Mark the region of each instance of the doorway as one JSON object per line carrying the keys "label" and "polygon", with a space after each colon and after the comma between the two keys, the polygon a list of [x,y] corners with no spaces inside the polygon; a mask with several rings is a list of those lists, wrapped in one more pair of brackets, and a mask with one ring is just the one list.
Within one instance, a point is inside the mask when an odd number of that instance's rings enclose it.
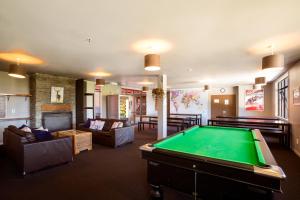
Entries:
{"label": "doorway", "polygon": [[211,98],[211,118],[214,118],[218,116],[229,117],[235,117],[236,115],[236,95],[212,95]]}

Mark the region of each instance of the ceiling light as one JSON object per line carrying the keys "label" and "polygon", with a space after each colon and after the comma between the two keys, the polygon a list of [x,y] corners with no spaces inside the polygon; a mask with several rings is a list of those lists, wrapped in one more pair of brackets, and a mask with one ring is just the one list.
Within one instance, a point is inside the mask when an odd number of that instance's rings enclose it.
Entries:
{"label": "ceiling light", "polygon": [[171,49],[172,45],[166,41],[159,39],[146,39],[137,42],[133,44],[133,49],[138,52],[140,53],[149,54],[149,53],[154,54],[162,53],[166,52]]}
{"label": "ceiling light", "polygon": [[272,55],[266,56],[262,58],[262,69],[264,70],[272,68],[281,69],[285,68],[284,67],[284,56],[280,54],[276,54]]}
{"label": "ceiling light", "polygon": [[153,82],[143,81],[142,82],[138,82],[137,84],[142,85],[150,85],[155,84]]}
{"label": "ceiling light", "polygon": [[17,60],[21,60],[21,63],[24,64],[43,64],[43,61],[40,59],[36,57],[29,55],[25,53],[13,52],[4,52],[0,53],[0,59],[11,62],[15,62]]}
{"label": "ceiling light", "polygon": [[205,91],[209,91],[210,89],[209,85],[204,85],[204,89]]}
{"label": "ceiling light", "polygon": [[147,92],[149,89],[149,87],[145,86],[143,86],[142,89],[143,92]]}
{"label": "ceiling light", "polygon": [[9,66],[9,70],[8,75],[12,77],[19,78],[26,78],[26,73],[25,69],[21,66],[16,64],[12,64],[10,65]]}
{"label": "ceiling light", "polygon": [[266,85],[266,78],[264,77],[256,77],[255,80],[255,85],[262,85],[260,86],[265,85]]}
{"label": "ceiling light", "polygon": [[96,79],[96,85],[99,86],[104,86],[105,84],[105,80],[103,79]]}
{"label": "ceiling light", "polygon": [[89,75],[97,77],[106,77],[111,76],[111,73],[105,72],[93,72],[89,73]]}
{"label": "ceiling light", "polygon": [[156,54],[149,54],[145,56],[144,69],[148,71],[156,71],[160,70],[160,56]]}

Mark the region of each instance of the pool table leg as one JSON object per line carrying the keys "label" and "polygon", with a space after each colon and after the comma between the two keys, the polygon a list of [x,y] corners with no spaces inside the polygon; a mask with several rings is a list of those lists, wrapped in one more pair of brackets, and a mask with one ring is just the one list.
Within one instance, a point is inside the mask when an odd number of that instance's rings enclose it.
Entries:
{"label": "pool table leg", "polygon": [[151,188],[150,195],[150,199],[155,200],[163,200],[163,192],[160,186],[156,185],[154,185],[150,184]]}

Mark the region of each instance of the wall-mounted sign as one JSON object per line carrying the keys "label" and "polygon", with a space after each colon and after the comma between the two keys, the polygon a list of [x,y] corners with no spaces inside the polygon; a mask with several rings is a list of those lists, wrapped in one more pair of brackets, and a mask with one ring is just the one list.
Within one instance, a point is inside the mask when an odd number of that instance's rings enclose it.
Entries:
{"label": "wall-mounted sign", "polygon": [[123,95],[131,95],[136,94],[139,95],[144,93],[140,90],[138,90],[132,89],[122,88],[121,93]]}
{"label": "wall-mounted sign", "polygon": [[62,87],[51,87],[51,103],[63,103],[64,95],[64,88]]}
{"label": "wall-mounted sign", "polygon": [[246,111],[264,111],[264,90],[262,89],[258,90],[246,90],[245,97],[245,107]]}
{"label": "wall-mounted sign", "polygon": [[300,92],[299,88],[295,89],[293,91],[293,104],[296,105],[300,105]]}

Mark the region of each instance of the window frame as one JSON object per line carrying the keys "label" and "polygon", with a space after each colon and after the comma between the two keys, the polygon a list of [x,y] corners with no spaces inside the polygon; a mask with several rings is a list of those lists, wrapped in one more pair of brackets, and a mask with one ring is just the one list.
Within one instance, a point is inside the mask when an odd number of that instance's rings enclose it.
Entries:
{"label": "window frame", "polygon": [[276,88],[277,96],[277,116],[284,119],[288,119],[288,113],[289,89],[289,80],[287,75],[286,77],[285,77],[276,83],[277,89]]}

